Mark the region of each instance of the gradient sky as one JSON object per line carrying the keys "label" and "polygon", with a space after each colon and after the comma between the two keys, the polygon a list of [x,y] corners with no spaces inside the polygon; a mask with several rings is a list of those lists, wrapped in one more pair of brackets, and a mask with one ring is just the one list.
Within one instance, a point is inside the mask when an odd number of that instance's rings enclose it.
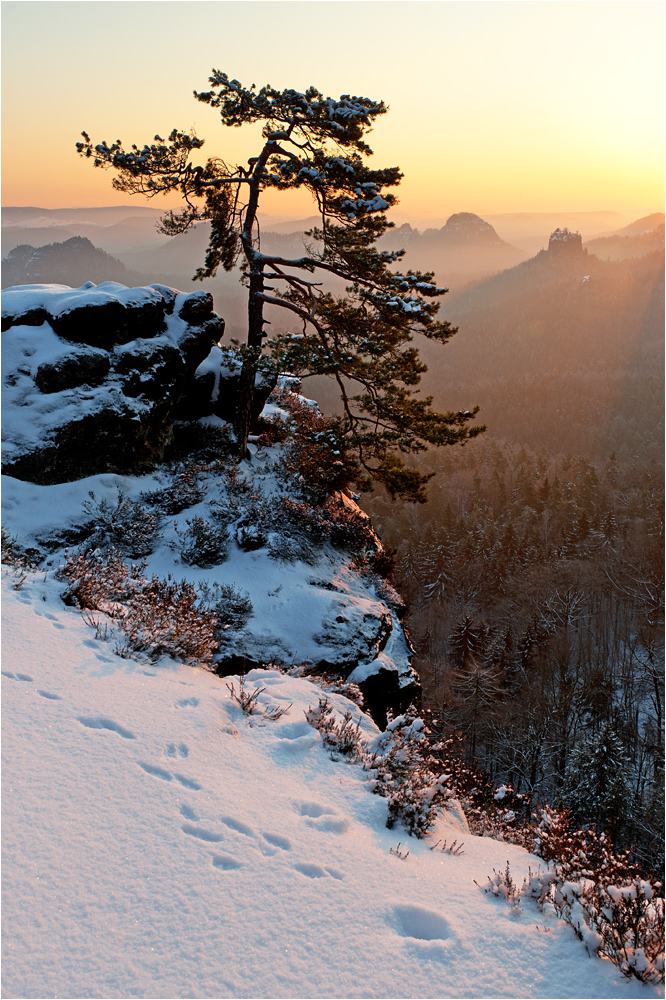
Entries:
{"label": "gradient sky", "polygon": [[[51,2],[6,0],[2,4],[2,204],[65,207],[128,203],[110,188],[111,175],[78,158],[73,145],[84,128],[93,139],[141,143],[191,125],[207,142],[204,153],[240,163],[257,152],[256,130],[223,128],[216,111],[193,100],[192,90],[205,90],[213,66],[243,82],[304,89],[311,83],[332,97],[346,92],[384,100],[391,108],[370,136],[376,166],[399,165],[406,174],[401,186],[399,216],[414,220],[446,217],[453,212],[618,211],[636,217],[664,208],[664,3],[638,0],[359,0],[269,0]],[[262,208],[276,215],[298,217],[312,212],[303,194],[270,193]],[[163,209],[165,201],[132,201]]]}

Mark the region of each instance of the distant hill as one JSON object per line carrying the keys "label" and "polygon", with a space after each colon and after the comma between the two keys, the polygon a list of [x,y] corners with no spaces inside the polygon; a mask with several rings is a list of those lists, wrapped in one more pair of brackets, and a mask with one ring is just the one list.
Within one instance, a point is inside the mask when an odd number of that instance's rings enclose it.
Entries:
{"label": "distant hill", "polygon": [[496,273],[514,265],[526,258],[525,252],[504,241],[490,224],[474,213],[462,212],[450,216],[445,225],[439,229],[427,229],[422,233],[405,224],[385,234],[378,244],[385,249],[406,249],[403,265],[419,270],[435,272],[438,280],[449,287],[466,283],[472,278],[480,278]]}
{"label": "distant hill", "polygon": [[651,232],[664,224],[666,220],[665,214],[661,212],[657,212],[638,219],[619,229],[603,232],[598,234],[598,238],[612,236],[633,236],[640,235]]}
{"label": "distant hill", "polygon": [[90,240],[79,236],[75,236],[63,242],[50,244],[36,248],[30,245],[21,245],[12,249],[2,262],[2,288],[22,284],[56,283],[79,287],[89,280],[97,284],[103,281],[111,280],[126,284],[131,282],[132,275],[121,262],[93,245]]}
{"label": "distant hill", "polygon": [[589,251],[604,259],[622,260],[631,257],[641,257],[656,250],[662,250],[664,246],[664,235],[665,229],[663,213],[653,213],[626,226],[616,232],[589,241],[585,244]]}
{"label": "distant hill", "polygon": [[65,225],[76,222],[94,223],[100,225],[111,225],[124,219],[135,218],[145,218],[156,220],[162,215],[163,211],[140,205],[60,208],[52,209],[30,206],[7,206],[2,208],[2,226],[11,226]]}

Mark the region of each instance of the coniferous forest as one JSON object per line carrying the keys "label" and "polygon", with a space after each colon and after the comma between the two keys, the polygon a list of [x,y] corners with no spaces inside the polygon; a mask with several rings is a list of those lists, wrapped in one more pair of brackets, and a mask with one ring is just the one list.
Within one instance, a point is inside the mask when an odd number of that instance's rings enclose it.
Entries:
{"label": "coniferous forest", "polygon": [[428,455],[422,466],[438,470],[427,506],[398,508],[378,498],[368,503],[385,543],[395,548],[394,580],[408,604],[408,622],[426,705],[463,736],[467,760],[481,764],[496,784],[502,780],[536,800],[564,804],[578,820],[612,831],[617,848],[634,847],[635,856],[648,868],[658,870],[663,856],[663,670],[662,611],[663,490],[660,470],[639,463],[620,465],[613,456],[601,463],[484,438],[461,450]]}

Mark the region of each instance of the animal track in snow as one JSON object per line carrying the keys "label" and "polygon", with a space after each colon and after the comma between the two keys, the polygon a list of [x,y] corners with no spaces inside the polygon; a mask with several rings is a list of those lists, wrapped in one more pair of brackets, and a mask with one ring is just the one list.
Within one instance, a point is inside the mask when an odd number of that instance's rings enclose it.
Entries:
{"label": "animal track in snow", "polygon": [[172,781],[172,776],[170,772],[164,769],[152,764],[141,762],[137,762],[140,767],[146,772],[151,775],[166,781]]}
{"label": "animal track in snow", "polygon": [[307,825],[322,832],[341,834],[345,833],[349,828],[350,823],[349,819],[336,813],[333,809],[315,802],[302,802],[295,805],[296,811],[304,818]]}
{"label": "animal track in snow", "polygon": [[195,780],[176,772],[173,773],[157,765],[144,762],[137,762],[140,767],[149,774],[167,781],[175,780],[185,787],[191,790],[200,790],[202,786]]}
{"label": "animal track in snow", "polygon": [[316,818],[326,815],[335,815],[334,810],[326,806],[313,802],[303,802],[295,804],[294,809],[302,816]]}
{"label": "animal track in snow", "polygon": [[196,827],[188,823],[182,824],[182,831],[186,834],[197,839],[212,843],[219,843],[224,839],[224,835],[215,833],[200,827]]}
{"label": "animal track in snow", "polygon": [[5,670],[1,670],[0,673],[4,676],[10,679],[16,679],[14,674],[11,672]]}
{"label": "animal track in snow", "polygon": [[403,937],[414,938],[426,941],[434,941],[445,940],[456,936],[450,924],[441,914],[416,905],[401,905],[394,908],[395,915],[398,923],[398,931]]}
{"label": "animal track in snow", "polygon": [[180,813],[183,817],[197,823],[199,818],[195,811],[185,804],[180,805]]}
{"label": "animal track in snow", "polygon": [[312,863],[298,863],[294,865],[294,869],[309,878],[323,878],[329,876],[341,881],[344,877],[343,874],[336,869],[327,867],[322,867]]}
{"label": "animal track in snow", "polygon": [[249,837],[255,837],[256,835],[252,829],[247,824],[228,816],[221,816],[220,819],[225,825]]}
{"label": "animal track in snow", "polygon": [[170,757],[176,757],[178,753],[182,758],[188,757],[189,753],[188,747],[182,743],[176,748],[175,744],[169,743],[166,749],[166,755]]}
{"label": "animal track in snow", "polygon": [[180,699],[176,703],[176,707],[180,708],[187,707],[196,707],[199,703],[199,698],[194,697]]}
{"label": "animal track in snow", "polygon": [[263,832],[262,835],[264,839],[271,845],[285,851],[290,851],[292,846],[289,839],[278,834],[268,833]]}
{"label": "animal track in snow", "polygon": [[38,694],[43,697],[50,700],[61,700],[61,697],[56,694],[48,692],[44,690],[38,690]]}
{"label": "animal track in snow", "polygon": [[236,870],[242,867],[242,863],[238,861],[234,858],[228,855],[213,855],[212,862],[213,866],[222,871]]}
{"label": "animal track in snow", "polygon": [[350,825],[350,821],[345,817],[338,817],[330,815],[325,815],[317,818],[306,818],[305,822],[309,826],[322,832],[336,833],[340,835],[346,833]]}
{"label": "animal track in snow", "polygon": [[200,790],[202,787],[198,781],[181,774],[174,772],[173,777],[183,786],[191,790]]}
{"label": "animal track in snow", "polygon": [[131,732],[112,720],[105,717],[77,717],[79,722],[84,726],[91,729],[106,729],[114,732],[126,739],[135,739],[136,737]]}

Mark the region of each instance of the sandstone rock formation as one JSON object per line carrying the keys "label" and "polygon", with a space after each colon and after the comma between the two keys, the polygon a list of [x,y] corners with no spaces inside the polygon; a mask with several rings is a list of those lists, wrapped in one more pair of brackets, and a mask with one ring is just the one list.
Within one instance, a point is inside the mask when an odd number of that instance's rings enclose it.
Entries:
{"label": "sandstone rock formation", "polygon": [[[4,290],[2,303],[4,440],[3,471],[15,477],[41,483],[62,482],[101,472],[134,472],[163,460],[173,442],[173,422],[217,414],[227,421],[232,418],[241,363],[237,354],[217,346],[224,333],[224,320],[214,313],[212,297],[206,292],[184,294],[162,285],[131,289],[111,281],[97,286],[89,282],[77,289],[55,285],[17,286]],[[258,410],[275,384],[275,374],[267,369],[259,380]]]}

